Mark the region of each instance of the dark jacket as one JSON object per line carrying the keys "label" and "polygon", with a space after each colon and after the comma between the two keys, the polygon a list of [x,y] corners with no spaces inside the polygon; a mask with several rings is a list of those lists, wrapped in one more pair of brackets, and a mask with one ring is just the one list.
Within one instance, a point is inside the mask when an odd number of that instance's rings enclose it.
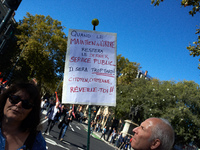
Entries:
{"label": "dark jacket", "polygon": [[112,129],[109,128],[108,132],[107,130],[107,135],[110,136],[112,132]]}
{"label": "dark jacket", "polygon": [[[52,106],[48,111],[46,115],[46,117],[47,115],[49,119],[52,118],[54,111],[54,107],[56,106]],[[55,121],[58,121],[61,113],[60,112],[61,112],[60,109],[61,108],[57,108],[59,109],[59,113],[58,111],[56,114],[54,118]]]}
{"label": "dark jacket", "polygon": [[66,112],[62,121],[63,122],[67,125],[69,125],[69,122],[72,122],[72,117],[73,119],[72,114],[69,114],[67,111],[67,114]]}

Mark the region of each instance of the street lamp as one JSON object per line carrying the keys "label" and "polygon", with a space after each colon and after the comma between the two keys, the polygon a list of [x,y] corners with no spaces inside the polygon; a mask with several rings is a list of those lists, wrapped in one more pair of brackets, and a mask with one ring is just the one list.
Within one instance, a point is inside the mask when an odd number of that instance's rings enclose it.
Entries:
{"label": "street lamp", "polygon": [[95,30],[95,27],[99,24],[99,20],[95,18],[95,19],[92,20],[93,30]]}

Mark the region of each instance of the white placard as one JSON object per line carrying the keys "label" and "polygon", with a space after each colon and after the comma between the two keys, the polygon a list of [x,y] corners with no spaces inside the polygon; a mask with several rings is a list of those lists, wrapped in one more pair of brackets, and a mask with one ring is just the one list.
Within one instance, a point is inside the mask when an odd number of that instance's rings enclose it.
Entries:
{"label": "white placard", "polygon": [[97,105],[112,106],[116,106],[116,55],[117,41],[117,37],[116,33],[111,33],[92,31],[69,29],[67,51],[65,65],[63,86],[62,99],[62,103],[75,104]]}

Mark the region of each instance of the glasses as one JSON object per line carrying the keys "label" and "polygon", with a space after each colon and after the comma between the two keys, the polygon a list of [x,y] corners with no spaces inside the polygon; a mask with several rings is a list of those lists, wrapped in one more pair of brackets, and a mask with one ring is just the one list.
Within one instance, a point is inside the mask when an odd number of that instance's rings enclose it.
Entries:
{"label": "glasses", "polygon": [[34,105],[27,100],[23,100],[19,97],[21,96],[12,95],[9,95],[9,100],[11,104],[16,104],[20,102],[21,100],[22,104],[22,107],[25,109],[29,109],[33,107]]}

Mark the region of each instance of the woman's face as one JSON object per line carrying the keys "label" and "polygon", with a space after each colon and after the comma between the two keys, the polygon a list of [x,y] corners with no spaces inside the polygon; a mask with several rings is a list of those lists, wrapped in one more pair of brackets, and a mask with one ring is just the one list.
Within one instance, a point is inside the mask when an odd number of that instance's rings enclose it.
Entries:
{"label": "woman's face", "polygon": [[[15,121],[20,122],[24,120],[28,115],[31,112],[32,108],[28,109],[23,108],[22,105],[22,101],[20,101],[16,104],[12,104],[9,100],[9,99],[8,97],[4,108],[4,116],[6,119]],[[30,100],[28,94],[26,94],[26,92],[20,90],[20,91],[17,92],[12,95],[17,96],[18,96],[22,99],[20,100],[28,100],[30,103]]]}

